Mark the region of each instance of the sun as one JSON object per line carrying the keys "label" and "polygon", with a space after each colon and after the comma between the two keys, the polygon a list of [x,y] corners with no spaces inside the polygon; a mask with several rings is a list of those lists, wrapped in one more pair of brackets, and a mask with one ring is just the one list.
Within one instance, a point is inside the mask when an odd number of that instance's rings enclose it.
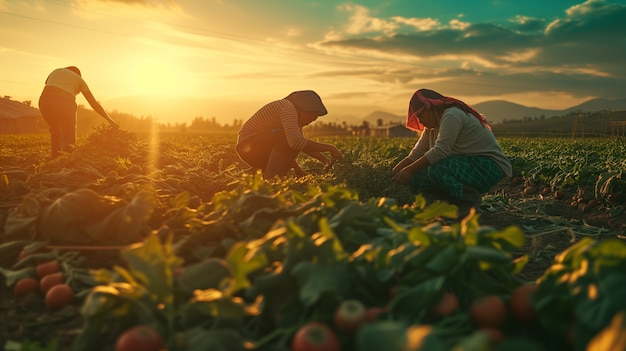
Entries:
{"label": "sun", "polygon": [[149,58],[141,60],[135,64],[131,72],[131,81],[133,84],[132,89],[136,94],[145,95],[176,95],[181,92],[181,77],[180,73],[176,71],[176,66],[157,58]]}

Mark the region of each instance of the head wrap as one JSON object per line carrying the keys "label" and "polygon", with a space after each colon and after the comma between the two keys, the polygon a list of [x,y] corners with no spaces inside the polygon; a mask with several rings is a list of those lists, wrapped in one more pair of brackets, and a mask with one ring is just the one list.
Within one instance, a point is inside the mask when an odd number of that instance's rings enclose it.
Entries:
{"label": "head wrap", "polygon": [[424,130],[424,126],[419,119],[419,115],[425,108],[440,107],[456,107],[473,116],[479,120],[483,126],[487,126],[490,130],[491,127],[483,115],[462,101],[449,97],[444,96],[432,90],[426,89],[420,89],[415,92],[410,100],[406,127],[411,130],[420,132]]}
{"label": "head wrap", "polygon": [[319,116],[327,115],[327,111],[319,95],[315,92],[311,90],[305,90],[301,91],[297,91],[293,92],[284,98],[292,102],[298,111],[309,112],[315,112]]}

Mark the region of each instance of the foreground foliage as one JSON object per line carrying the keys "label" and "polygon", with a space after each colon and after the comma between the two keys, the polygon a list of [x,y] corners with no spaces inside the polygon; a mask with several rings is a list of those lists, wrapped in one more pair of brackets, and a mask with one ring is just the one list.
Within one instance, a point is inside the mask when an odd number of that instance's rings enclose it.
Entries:
{"label": "foreground foliage", "polygon": [[[8,253],[26,249],[31,255],[18,259],[2,270],[7,286],[32,275],[39,259],[62,261],[62,271],[71,276],[84,325],[70,347],[74,350],[112,349],[120,335],[138,324],[156,330],[169,350],[290,350],[297,331],[313,322],[324,324],[336,335],[342,350],[406,350],[617,349],[624,347],[626,305],[623,300],[626,265],[626,245],[619,239],[600,240],[584,239],[553,258],[552,266],[534,283],[518,278],[529,257],[517,254],[526,241],[522,230],[513,226],[502,230],[480,225],[480,214],[457,219],[457,208],[444,202],[431,202],[390,182],[390,169],[410,148],[412,139],[335,139],[347,158],[329,173],[309,160],[303,161],[311,176],[266,182],[259,174],[242,174],[228,138],[212,143],[201,137],[190,141],[171,136],[158,144],[120,131],[104,129],[92,134],[78,150],[57,160],[40,162],[28,176],[8,168],[4,173],[3,200],[14,204],[4,219],[2,252]],[[588,160],[571,172],[566,172],[577,157],[560,149],[562,165],[555,168],[529,148],[526,140],[511,140],[501,144],[513,157],[515,171],[529,183],[560,188],[590,186],[599,199],[622,192],[621,161],[606,162],[611,151],[573,153]],[[111,268],[100,267],[87,273],[78,252],[53,249],[57,245],[120,245],[121,260]],[[336,322],[336,310],[345,301],[358,301],[376,314],[349,332]],[[536,288],[528,298],[525,317],[520,318],[513,297],[518,288],[530,283]],[[503,304],[500,317],[476,310],[486,301]],[[620,202],[606,202],[618,211]]]}

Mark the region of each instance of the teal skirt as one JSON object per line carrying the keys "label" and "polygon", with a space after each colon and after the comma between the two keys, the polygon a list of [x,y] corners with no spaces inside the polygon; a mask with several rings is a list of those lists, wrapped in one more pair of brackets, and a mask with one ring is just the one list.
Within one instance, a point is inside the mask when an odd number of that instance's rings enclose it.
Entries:
{"label": "teal skirt", "polygon": [[486,156],[469,156],[459,155],[457,156],[451,156],[413,175],[410,182],[410,187],[418,192],[427,192],[434,189],[451,195],[456,198],[463,199],[463,187],[466,186],[472,187],[481,193],[487,192],[503,178],[503,176],[499,168],[493,160]]}

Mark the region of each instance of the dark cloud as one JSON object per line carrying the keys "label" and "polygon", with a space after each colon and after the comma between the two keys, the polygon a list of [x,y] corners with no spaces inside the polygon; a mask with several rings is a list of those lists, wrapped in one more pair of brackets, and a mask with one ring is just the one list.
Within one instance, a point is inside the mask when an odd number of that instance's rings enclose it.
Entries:
{"label": "dark cloud", "polygon": [[[360,49],[388,54],[411,56],[424,60],[442,60],[442,67],[448,67],[456,62],[456,67],[471,67],[463,69],[438,68],[406,70],[353,71],[346,74],[357,74],[379,80],[394,80],[415,85],[416,81],[428,81],[435,78],[452,77],[456,83],[476,86],[476,95],[502,94],[504,86],[507,93],[534,91],[566,91],[575,96],[623,97],[626,87],[626,66],[623,61],[626,56],[626,6],[619,4],[608,4],[602,0],[590,0],[567,10],[562,18],[548,19],[516,18],[508,25],[485,23],[475,23],[460,29],[444,28],[390,36],[363,37],[323,42],[322,46],[350,50]],[[330,76],[342,72],[327,72]],[[433,67],[441,67],[436,62]]]}

